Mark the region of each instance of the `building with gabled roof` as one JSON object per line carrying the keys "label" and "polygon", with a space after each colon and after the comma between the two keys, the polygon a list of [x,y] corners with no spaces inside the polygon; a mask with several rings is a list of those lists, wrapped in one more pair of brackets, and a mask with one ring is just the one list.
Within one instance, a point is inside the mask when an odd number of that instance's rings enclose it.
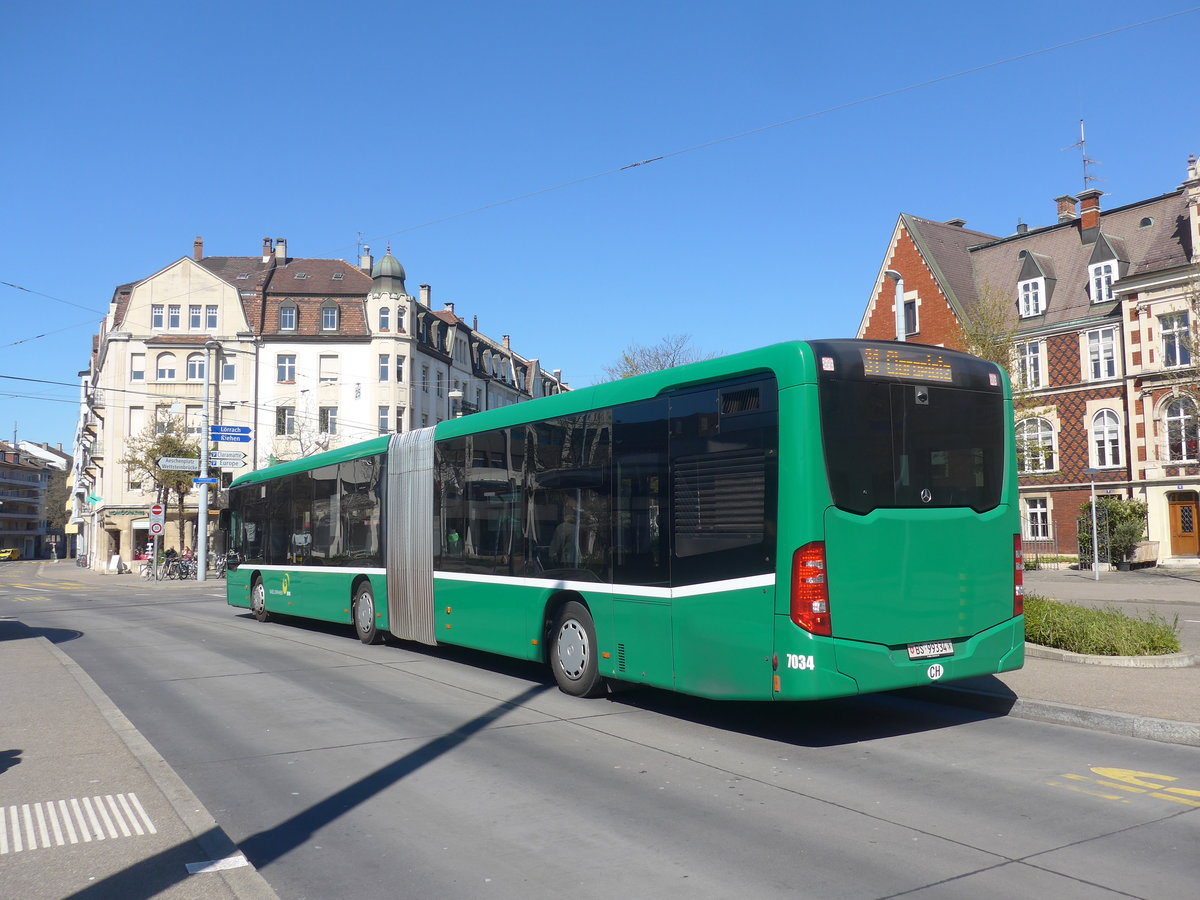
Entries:
{"label": "building with gabled roof", "polygon": [[1200,448],[1200,340],[1200,167],[1189,157],[1186,181],[1175,191],[1103,211],[1100,190],[1056,197],[1055,222],[1033,229],[1020,223],[1013,235],[998,236],[967,229],[963,219],[938,222],[906,214],[899,215],[857,333],[861,338],[896,339],[896,274],[902,278],[904,339],[967,350],[962,323],[994,319],[1013,334],[1011,369],[1019,396],[1017,423],[1025,542],[1031,549],[1075,553],[1079,510],[1093,490],[1144,500],[1148,506],[1148,536],[1162,562],[1200,559]]}
{"label": "building with gabled roof", "polygon": [[[290,257],[285,239],[264,239],[261,257],[205,256],[202,238],[196,238],[192,252],[144,279],[118,286],[93,341],[88,367],[81,373],[82,395],[74,458],[73,522],[96,567],[105,567],[116,555],[129,567],[146,544],[149,525],[146,509],[157,498],[127,476],[120,462],[130,439],[167,415],[182,415],[188,432],[200,439],[207,423],[246,428],[248,440],[222,443],[220,450],[245,453],[245,462],[231,461],[217,473],[225,485],[239,472],[386,433],[430,426],[446,418],[567,390],[559,372],[543,373],[537,363],[513,353],[507,338],[495,343],[454,314],[454,303],[433,311],[427,284],[416,298],[406,293],[404,268],[389,252],[376,264],[366,247],[356,265],[345,260]],[[195,505],[185,507],[185,543],[195,546]],[[170,520],[163,534],[172,541],[179,530]],[[168,505],[168,520],[177,513]]]}

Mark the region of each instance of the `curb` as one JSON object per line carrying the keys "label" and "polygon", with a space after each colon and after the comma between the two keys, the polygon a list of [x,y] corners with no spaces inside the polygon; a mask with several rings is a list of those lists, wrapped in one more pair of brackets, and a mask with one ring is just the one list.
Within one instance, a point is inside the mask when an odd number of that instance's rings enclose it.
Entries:
{"label": "curb", "polygon": [[1085,708],[1038,700],[1027,700],[948,686],[930,686],[927,690],[933,694],[909,695],[930,702],[937,702],[974,709],[994,714],[1084,728],[1113,734],[1187,746],[1200,747],[1200,725]]}
{"label": "curb", "polygon": [[[44,637],[39,639],[73,677],[141,766],[154,782],[197,843],[213,861],[243,854],[178,775],[86,672],[62,650]],[[222,870],[216,869],[205,874],[219,876],[232,895],[240,900],[278,900],[278,896],[252,863],[238,868]],[[167,890],[163,896],[169,896],[171,891]]]}
{"label": "curb", "polygon": [[1200,665],[1200,654],[1180,653],[1151,656],[1109,656],[1081,654],[1025,642],[1025,655],[1029,657],[1082,664],[1132,668],[1182,668]]}

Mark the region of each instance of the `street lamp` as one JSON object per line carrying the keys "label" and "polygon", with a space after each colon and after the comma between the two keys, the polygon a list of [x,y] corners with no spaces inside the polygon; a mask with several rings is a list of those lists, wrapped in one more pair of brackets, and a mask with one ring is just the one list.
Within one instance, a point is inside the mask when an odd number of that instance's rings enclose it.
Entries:
{"label": "street lamp", "polygon": [[200,490],[198,508],[197,537],[197,581],[206,581],[208,541],[208,484],[206,480],[209,476],[209,422],[210,390],[212,371],[212,350],[220,350],[220,343],[215,340],[209,340],[204,344],[206,353],[201,426],[200,457]]}
{"label": "street lamp", "polygon": [[[456,389],[448,391],[448,418],[461,417],[461,405],[464,395],[463,391]],[[457,415],[454,411],[457,410]]]}
{"label": "street lamp", "polygon": [[1092,529],[1092,564],[1094,580],[1099,580],[1099,538],[1097,524],[1097,511],[1095,485],[1095,474],[1101,470],[1090,467],[1082,472],[1089,475],[1091,480],[1091,507]]}
{"label": "street lamp", "polygon": [[885,276],[895,282],[895,308],[894,312],[896,340],[902,342],[906,340],[906,333],[904,311],[904,297],[903,276],[897,271],[889,269],[884,272]]}

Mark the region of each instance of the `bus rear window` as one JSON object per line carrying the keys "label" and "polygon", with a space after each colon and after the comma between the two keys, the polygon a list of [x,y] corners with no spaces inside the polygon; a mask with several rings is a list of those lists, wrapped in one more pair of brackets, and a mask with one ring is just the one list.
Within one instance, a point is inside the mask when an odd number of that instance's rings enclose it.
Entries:
{"label": "bus rear window", "polygon": [[969,507],[981,513],[1000,504],[1005,453],[1004,406],[1001,394],[932,385],[825,378],[820,382],[820,402],[825,461],[834,505],[849,512],[864,514],[878,508],[930,508]]}

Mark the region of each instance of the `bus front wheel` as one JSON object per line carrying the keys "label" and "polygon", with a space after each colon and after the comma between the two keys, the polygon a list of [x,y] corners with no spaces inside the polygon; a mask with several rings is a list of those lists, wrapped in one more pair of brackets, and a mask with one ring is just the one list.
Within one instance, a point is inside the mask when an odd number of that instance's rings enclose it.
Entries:
{"label": "bus front wheel", "polygon": [[263,582],[260,578],[256,578],[251,589],[251,600],[250,605],[251,611],[258,622],[265,622],[269,621],[270,615],[266,609],[265,600],[265,588]]}
{"label": "bus front wheel", "polygon": [[594,623],[587,608],[577,601],[569,601],[561,609],[555,619],[551,630],[550,665],[556,681],[562,691],[571,695],[581,697],[595,697],[603,693],[604,679],[599,675]]}
{"label": "bus front wheel", "polygon": [[356,589],[353,607],[353,617],[357,634],[361,642],[368,645],[378,643],[382,636],[379,632],[376,625],[376,615],[374,599],[372,588],[368,582],[364,582]]}

